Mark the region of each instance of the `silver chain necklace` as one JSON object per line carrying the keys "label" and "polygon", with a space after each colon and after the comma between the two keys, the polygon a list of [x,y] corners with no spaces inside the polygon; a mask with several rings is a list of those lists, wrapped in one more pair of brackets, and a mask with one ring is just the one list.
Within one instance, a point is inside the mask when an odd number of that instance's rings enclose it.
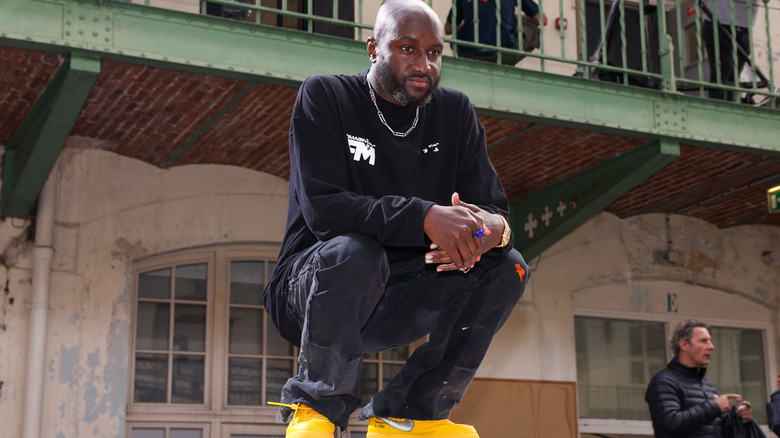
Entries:
{"label": "silver chain necklace", "polygon": [[377,111],[380,120],[391,132],[393,136],[400,137],[405,137],[413,131],[417,125],[419,118],[420,107],[417,105],[415,117],[411,127],[405,132],[398,132],[393,130],[387,123],[383,114],[379,109],[377,104],[374,90],[371,86],[370,81],[367,80],[369,90],[371,99]]}

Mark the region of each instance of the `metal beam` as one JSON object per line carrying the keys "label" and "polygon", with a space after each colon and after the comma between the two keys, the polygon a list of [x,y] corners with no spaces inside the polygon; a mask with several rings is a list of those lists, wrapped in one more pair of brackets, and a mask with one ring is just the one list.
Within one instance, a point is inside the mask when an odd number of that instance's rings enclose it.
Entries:
{"label": "metal beam", "polygon": [[525,70],[502,66],[478,67],[476,61],[449,58],[445,68],[447,85],[466,92],[479,113],[518,120],[652,139],[665,138],[685,144],[780,156],[780,144],[777,140],[777,127],[780,122],[780,112],[775,109],[751,106],[669,92]]}
{"label": "metal beam", "polygon": [[[95,53],[102,58],[123,62],[148,64],[172,69],[241,78],[253,82],[275,83],[295,86],[312,74],[354,73],[368,68],[365,43],[344,39],[132,4],[92,0],[4,0],[0,17],[0,44],[50,51],[69,51],[74,48]],[[684,95],[673,91],[661,91],[489,64],[471,60],[446,57],[442,85],[462,90],[468,94],[478,111],[521,120],[647,138],[665,138],[693,145],[724,148],[749,152],[780,155],[780,144],[775,137],[780,114],[777,110]]]}
{"label": "metal beam", "polygon": [[66,60],[52,79],[8,145],[4,161],[1,213],[3,217],[23,218],[27,216],[38,196],[59,155],[88,95],[91,90],[100,71],[100,59],[72,53]]}
{"label": "metal beam", "polygon": [[92,0],[3,0],[0,9],[0,45],[55,52],[69,52],[76,48],[85,52],[93,52],[103,59],[220,76],[233,77],[254,82],[296,86],[313,74],[355,73],[369,67],[365,42],[274,27],[129,3]]}
{"label": "metal beam", "polygon": [[514,233],[514,245],[529,260],[537,256],[616,200],[680,155],[679,143],[666,140],[655,140],[600,164],[578,174],[557,182],[527,196],[511,203],[509,220]]}
{"label": "metal beam", "polygon": [[222,107],[181,146],[161,167],[164,169],[168,168],[201,137],[215,124],[257,84],[253,83],[247,83],[242,88],[234,97]]}
{"label": "metal beam", "polygon": [[[758,165],[757,166],[745,169],[737,173],[696,188],[692,190],[666,199],[662,201],[644,208],[635,211],[629,216],[636,216],[650,212],[678,200],[693,196],[717,186],[726,184],[731,181],[780,163],[780,159],[775,159]],[[767,180],[773,178],[777,179],[777,175],[761,181],[762,183]],[[679,207],[672,212],[677,213],[682,210]]]}
{"label": "metal beam", "polygon": [[534,123],[521,130],[502,139],[495,143],[488,146],[487,148],[488,152],[489,152],[520,137],[533,131],[540,127],[539,123]]}

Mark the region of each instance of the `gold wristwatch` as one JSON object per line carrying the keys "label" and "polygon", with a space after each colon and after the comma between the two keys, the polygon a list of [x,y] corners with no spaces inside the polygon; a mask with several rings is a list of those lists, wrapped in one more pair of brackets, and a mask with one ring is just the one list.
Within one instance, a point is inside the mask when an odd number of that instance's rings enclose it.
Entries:
{"label": "gold wristwatch", "polygon": [[496,214],[500,217],[504,224],[504,229],[501,240],[500,244],[495,247],[500,248],[505,247],[509,243],[511,235],[511,229],[505,217],[500,214]]}

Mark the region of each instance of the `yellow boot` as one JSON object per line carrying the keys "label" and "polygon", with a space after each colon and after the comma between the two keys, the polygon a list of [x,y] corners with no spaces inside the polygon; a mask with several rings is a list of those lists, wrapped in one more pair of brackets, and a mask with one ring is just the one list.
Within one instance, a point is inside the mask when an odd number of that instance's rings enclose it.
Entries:
{"label": "yellow boot", "polygon": [[286,431],[286,438],[334,438],[335,425],[331,421],[308,406],[303,404],[298,404],[294,407],[295,411]]}
{"label": "yellow boot", "polygon": [[449,420],[419,420],[388,418],[375,418],[373,417],[369,419],[367,438],[480,438],[473,426],[453,423]]}

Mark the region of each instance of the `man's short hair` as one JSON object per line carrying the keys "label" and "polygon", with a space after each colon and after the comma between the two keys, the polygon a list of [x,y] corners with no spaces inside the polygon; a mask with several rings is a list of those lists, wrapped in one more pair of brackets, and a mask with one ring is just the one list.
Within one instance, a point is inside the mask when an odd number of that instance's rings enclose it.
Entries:
{"label": "man's short hair", "polygon": [[671,348],[674,358],[678,358],[680,350],[679,341],[683,339],[690,342],[694,328],[699,327],[705,328],[710,333],[710,325],[704,322],[693,319],[686,319],[686,320],[679,322],[675,327],[670,339]]}

